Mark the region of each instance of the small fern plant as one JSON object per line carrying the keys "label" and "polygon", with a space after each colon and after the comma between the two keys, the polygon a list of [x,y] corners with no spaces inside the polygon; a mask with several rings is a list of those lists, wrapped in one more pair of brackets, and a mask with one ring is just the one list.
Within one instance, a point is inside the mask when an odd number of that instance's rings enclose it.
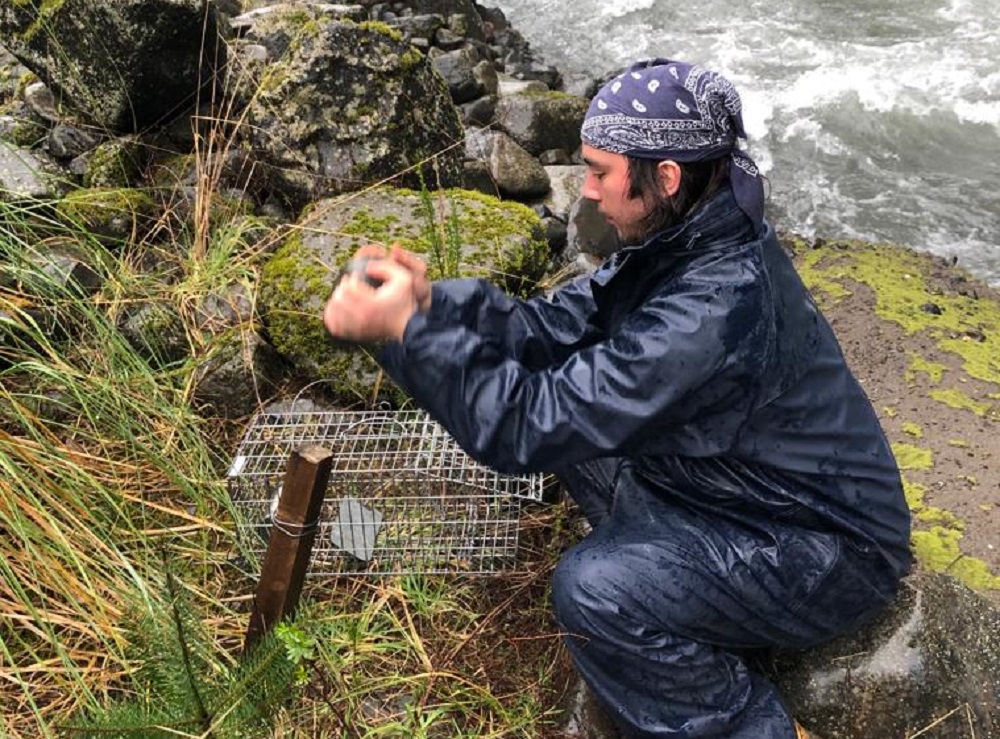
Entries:
{"label": "small fern plant", "polygon": [[281,638],[273,632],[263,636],[235,666],[230,666],[217,657],[203,627],[181,593],[173,576],[168,574],[166,580],[167,603],[149,606],[141,616],[130,620],[126,627],[132,639],[130,653],[139,666],[135,675],[136,689],[130,696],[91,711],[80,719],[61,727],[66,736],[108,739],[175,739],[189,736],[204,739],[249,739],[268,736],[274,714],[291,692],[297,676],[298,666]]}

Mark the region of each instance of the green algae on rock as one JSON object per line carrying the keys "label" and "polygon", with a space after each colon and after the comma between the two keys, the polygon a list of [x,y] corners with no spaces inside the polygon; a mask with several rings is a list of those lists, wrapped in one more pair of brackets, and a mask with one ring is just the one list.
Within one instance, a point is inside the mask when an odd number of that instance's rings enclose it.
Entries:
{"label": "green algae on rock", "polygon": [[961,274],[945,275],[939,259],[887,244],[872,244],[856,241],[830,241],[803,253],[797,264],[804,281],[815,291],[835,300],[850,292],[852,282],[864,284],[874,292],[878,316],[900,325],[908,334],[926,330],[944,348],[961,357],[965,371],[972,376],[988,382],[1000,383],[1000,302],[982,298]]}

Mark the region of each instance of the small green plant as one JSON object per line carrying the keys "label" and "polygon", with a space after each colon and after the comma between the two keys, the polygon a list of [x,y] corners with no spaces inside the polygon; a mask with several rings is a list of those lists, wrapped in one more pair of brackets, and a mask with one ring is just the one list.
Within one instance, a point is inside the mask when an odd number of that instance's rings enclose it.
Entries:
{"label": "small green plant", "polygon": [[111,702],[108,706],[90,711],[91,716],[78,722],[71,721],[64,728],[72,737],[137,737],[153,739],[190,735],[216,739],[263,737],[268,735],[273,714],[286,698],[296,670],[285,641],[272,634],[263,637],[237,666],[231,667],[222,662],[174,577],[167,573],[164,603],[150,602],[146,611],[127,625],[134,657],[139,666],[135,674],[135,689],[131,697]]}
{"label": "small green plant", "polygon": [[441,280],[460,277],[462,246],[458,210],[453,193],[448,194],[448,212],[445,220],[440,217],[435,208],[434,197],[421,178],[420,200],[421,208],[426,224],[425,230],[430,246],[428,252],[429,261]]}
{"label": "small green plant", "polygon": [[302,685],[308,682],[309,676],[306,665],[314,661],[317,656],[317,641],[315,637],[307,633],[301,628],[291,623],[280,623],[274,629],[275,637],[285,646],[286,658],[295,666],[295,681],[297,685]]}

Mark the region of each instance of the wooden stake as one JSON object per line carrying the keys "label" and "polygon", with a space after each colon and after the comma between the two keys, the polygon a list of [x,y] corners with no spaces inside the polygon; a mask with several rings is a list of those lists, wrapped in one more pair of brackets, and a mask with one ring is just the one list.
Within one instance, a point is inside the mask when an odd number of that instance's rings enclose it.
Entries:
{"label": "wooden stake", "polygon": [[309,445],[294,451],[289,458],[277,507],[272,524],[249,624],[244,643],[244,653],[248,652],[256,642],[283,618],[293,615],[297,607],[310,557],[321,508],[332,465],[332,451],[317,445]]}

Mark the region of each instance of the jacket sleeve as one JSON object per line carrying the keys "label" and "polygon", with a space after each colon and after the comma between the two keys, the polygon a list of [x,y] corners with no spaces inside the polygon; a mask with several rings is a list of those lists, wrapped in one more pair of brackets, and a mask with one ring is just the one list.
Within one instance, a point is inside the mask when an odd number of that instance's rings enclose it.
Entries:
{"label": "jacket sleeve", "polygon": [[450,280],[433,283],[432,307],[427,316],[428,327],[448,329],[460,324],[485,341],[494,345],[501,354],[534,369],[548,367],[563,360],[578,348],[594,342],[600,334],[590,321],[596,309],[588,278],[583,277],[554,292],[549,298],[539,297],[528,300],[519,300],[511,297],[488,281],[475,279]]}
{"label": "jacket sleeve", "polygon": [[[743,319],[763,315],[760,304],[726,304],[727,298],[714,283],[690,284],[685,290],[652,298],[628,316],[614,334],[568,355],[563,362],[539,369],[531,368],[506,352],[503,344],[464,325],[438,323],[429,314],[412,317],[401,342],[384,346],[380,359],[387,371],[439,422],[474,459],[503,472],[528,472],[552,470],[590,458],[634,452],[646,432],[655,429],[657,438],[669,437],[672,427],[682,428],[692,419],[714,414],[740,415],[754,384],[748,378],[744,355],[755,345],[760,352],[762,320],[750,328]],[[724,425],[728,430],[739,426],[743,419]]]}

